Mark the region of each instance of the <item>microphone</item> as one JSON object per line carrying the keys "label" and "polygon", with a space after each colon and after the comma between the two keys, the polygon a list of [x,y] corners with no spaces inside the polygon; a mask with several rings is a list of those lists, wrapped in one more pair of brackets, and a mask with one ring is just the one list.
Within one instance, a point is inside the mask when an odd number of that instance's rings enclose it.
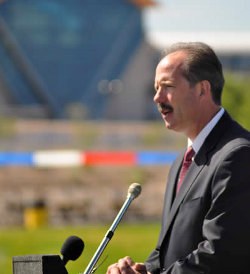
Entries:
{"label": "microphone", "polygon": [[132,200],[136,198],[140,195],[141,191],[141,185],[137,183],[134,183],[130,185],[128,190],[127,199],[130,195],[132,199]]}
{"label": "microphone", "polygon": [[140,195],[141,191],[141,185],[137,183],[134,183],[129,186],[128,190],[127,197],[123,205],[115,219],[106,234],[98,248],[84,272],[84,274],[88,274],[93,273],[95,272],[96,268],[94,268],[96,264],[103,252],[109,242],[113,236],[115,230],[120,222],[126,211],[134,199],[138,197]]}
{"label": "microphone", "polygon": [[84,243],[82,239],[76,236],[71,236],[67,238],[63,245],[61,249],[61,253],[63,256],[62,263],[63,261],[64,267],[69,260],[70,260],[74,261],[80,257],[84,248]]}

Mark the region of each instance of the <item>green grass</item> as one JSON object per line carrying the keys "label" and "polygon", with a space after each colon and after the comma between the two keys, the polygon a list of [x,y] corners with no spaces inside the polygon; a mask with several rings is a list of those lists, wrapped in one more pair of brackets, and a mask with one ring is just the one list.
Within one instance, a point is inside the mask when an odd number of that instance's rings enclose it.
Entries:
{"label": "green grass", "polygon": [[[28,230],[21,228],[0,229],[0,269],[4,271],[5,274],[12,274],[12,257],[22,255],[45,254],[60,254],[61,247],[66,238],[71,235],[76,235],[83,239],[85,244],[85,248],[80,258],[76,261],[69,261],[66,267],[69,274],[76,274],[83,273],[110,226],[104,226],[94,225],[92,226],[77,227],[47,228],[41,228],[34,230]],[[136,261],[144,261],[154,247],[158,236],[159,228],[159,224],[119,224],[121,225],[117,228],[113,237],[104,251],[103,255],[98,262],[99,265],[106,256],[108,257],[96,272],[97,273],[105,273],[107,266],[116,261],[120,258],[129,255]]]}

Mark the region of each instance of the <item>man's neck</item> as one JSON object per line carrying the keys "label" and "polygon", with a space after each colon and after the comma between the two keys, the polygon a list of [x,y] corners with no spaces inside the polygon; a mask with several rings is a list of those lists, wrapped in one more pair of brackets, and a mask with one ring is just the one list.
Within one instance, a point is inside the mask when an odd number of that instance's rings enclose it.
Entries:
{"label": "man's neck", "polygon": [[202,110],[200,117],[198,117],[193,129],[190,130],[186,135],[189,139],[193,141],[200,133],[213,119],[219,112],[221,110],[221,106],[217,105],[215,105],[212,110],[210,108],[210,111]]}
{"label": "man's neck", "polygon": [[200,132],[196,137],[194,140],[192,140],[188,139],[188,146],[192,145],[192,146],[196,153],[197,153],[200,148],[204,142],[206,138],[207,137],[218,122],[224,113],[225,112],[224,108],[220,108],[220,109],[215,115]]}

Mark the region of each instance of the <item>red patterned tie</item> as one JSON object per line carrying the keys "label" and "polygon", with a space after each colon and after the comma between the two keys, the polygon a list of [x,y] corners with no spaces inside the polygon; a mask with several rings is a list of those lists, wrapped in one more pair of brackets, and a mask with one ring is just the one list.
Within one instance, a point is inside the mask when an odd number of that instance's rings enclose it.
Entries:
{"label": "red patterned tie", "polygon": [[192,147],[191,145],[187,150],[184,156],[184,157],[181,169],[179,176],[178,184],[177,185],[176,192],[177,194],[182,184],[184,178],[190,165],[191,165],[193,156],[194,156],[195,152]]}

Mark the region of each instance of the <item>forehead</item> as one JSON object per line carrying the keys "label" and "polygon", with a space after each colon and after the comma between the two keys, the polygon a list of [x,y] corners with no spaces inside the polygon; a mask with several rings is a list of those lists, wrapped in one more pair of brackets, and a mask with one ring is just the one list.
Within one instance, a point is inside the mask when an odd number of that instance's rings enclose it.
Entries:
{"label": "forehead", "polygon": [[182,71],[181,68],[185,60],[187,55],[185,52],[181,51],[176,51],[178,52],[171,53],[163,58],[159,63],[156,68],[156,80],[160,80],[162,77],[167,78],[174,78],[180,76]]}

